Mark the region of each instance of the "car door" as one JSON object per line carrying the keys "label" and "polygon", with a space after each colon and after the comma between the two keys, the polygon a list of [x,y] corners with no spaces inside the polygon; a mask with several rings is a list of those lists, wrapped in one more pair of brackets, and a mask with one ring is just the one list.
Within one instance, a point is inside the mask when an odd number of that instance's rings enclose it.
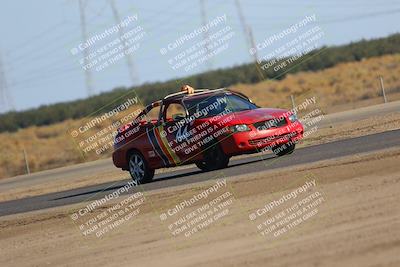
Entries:
{"label": "car door", "polygon": [[159,168],[166,167],[170,166],[169,162],[167,158],[163,153],[163,149],[160,145],[159,130],[159,120],[161,112],[161,101],[153,103],[145,108],[141,114],[137,118],[137,123],[140,124],[140,131],[135,138],[135,140],[131,140],[131,146],[139,149],[148,162],[152,168]]}
{"label": "car door", "polygon": [[189,159],[190,159],[191,153],[188,153],[188,140],[192,137],[190,133],[191,127],[191,123],[186,120],[187,116],[186,110],[183,104],[179,101],[175,101],[169,103],[164,106],[162,117],[162,122],[160,125],[160,133],[163,143],[165,146],[165,153],[171,162],[172,165],[180,165],[184,163]]}

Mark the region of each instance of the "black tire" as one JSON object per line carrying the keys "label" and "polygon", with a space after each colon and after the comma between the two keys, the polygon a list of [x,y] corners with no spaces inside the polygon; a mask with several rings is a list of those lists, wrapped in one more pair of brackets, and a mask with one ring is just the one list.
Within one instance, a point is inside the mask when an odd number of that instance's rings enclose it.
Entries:
{"label": "black tire", "polygon": [[198,161],[200,162],[195,162],[196,166],[201,170],[203,171],[207,171],[207,169],[206,165],[204,161]]}
{"label": "black tire", "polygon": [[291,145],[285,144],[282,145],[273,147],[272,149],[275,154],[275,155],[279,156],[288,155],[286,154],[291,154],[293,153],[295,148],[295,144],[289,144]]}
{"label": "black tire", "polygon": [[225,168],[228,166],[230,158],[224,153],[221,147],[218,143],[213,143],[213,144],[209,146],[204,150],[203,155],[204,160],[200,162],[195,163],[198,168],[204,171],[210,171]]}
{"label": "black tire", "polygon": [[128,158],[128,169],[132,179],[136,184],[142,184],[150,182],[154,176],[154,174],[155,170],[149,168],[148,164],[145,159],[139,152],[135,151],[131,153],[130,154]]}

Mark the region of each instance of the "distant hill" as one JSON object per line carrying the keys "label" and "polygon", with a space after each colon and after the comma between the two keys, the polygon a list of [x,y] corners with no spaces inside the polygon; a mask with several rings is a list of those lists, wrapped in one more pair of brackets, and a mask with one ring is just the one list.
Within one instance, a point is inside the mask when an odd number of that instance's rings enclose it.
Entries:
{"label": "distant hill", "polygon": [[266,79],[283,79],[287,74],[302,71],[316,71],[332,67],[340,63],[358,61],[367,58],[391,54],[400,53],[400,34],[396,34],[383,38],[368,40],[364,40],[340,46],[324,47],[312,51],[304,58],[309,58],[288,71],[286,69],[276,72],[271,68],[266,71],[262,71],[264,77],[260,77],[259,71],[255,64],[251,63],[233,67],[221,69],[183,78],[178,80],[172,80],[161,82],[148,83],[137,87],[125,88],[118,88],[106,93],[104,93],[84,99],[43,106],[36,108],[18,112],[10,112],[0,115],[0,132],[11,132],[34,125],[38,126],[49,125],[69,119],[78,119],[89,115],[105,105],[109,105],[110,109],[120,104],[123,100],[122,96],[134,90],[140,98],[143,104],[147,104],[154,100],[159,99],[172,92],[176,92],[177,88],[184,83],[190,84],[198,88],[216,88],[225,87],[239,83],[254,84]]}

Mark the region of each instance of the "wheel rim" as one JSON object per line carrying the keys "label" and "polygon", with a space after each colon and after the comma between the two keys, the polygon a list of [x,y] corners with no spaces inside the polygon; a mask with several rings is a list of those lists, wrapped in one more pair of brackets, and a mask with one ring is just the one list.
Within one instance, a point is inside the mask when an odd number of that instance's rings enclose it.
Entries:
{"label": "wheel rim", "polygon": [[144,162],[142,158],[139,155],[135,154],[131,156],[129,163],[129,168],[130,172],[135,179],[136,181],[140,181],[143,179],[144,175]]}

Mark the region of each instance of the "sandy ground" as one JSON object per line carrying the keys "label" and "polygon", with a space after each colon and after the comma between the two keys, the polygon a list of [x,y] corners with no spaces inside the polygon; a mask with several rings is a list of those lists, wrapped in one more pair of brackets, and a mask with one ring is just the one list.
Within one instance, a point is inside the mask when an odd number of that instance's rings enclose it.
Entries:
{"label": "sandy ground", "polygon": [[[2,217],[0,221],[0,266],[42,266],[49,265],[74,266],[78,265],[93,266],[267,266],[400,266],[400,193],[400,152],[397,148],[383,151],[331,160],[279,170],[262,172],[251,176],[226,177],[227,184],[209,195],[207,199],[200,200],[161,221],[160,217],[183,201],[192,198],[217,183],[213,181],[144,193],[145,201],[138,206],[139,212],[100,237],[94,235],[84,236],[78,226],[89,218],[84,216],[74,222],[69,216],[87,204],[77,205]],[[229,197],[214,205],[209,217],[215,220],[190,236],[185,237],[186,232],[174,235],[168,228],[181,216],[188,218],[188,222],[200,218],[193,226],[197,226],[208,219],[202,217],[207,210],[203,209],[210,199],[216,199],[229,192]],[[303,210],[296,218],[303,218],[301,223],[294,224],[295,218],[282,225],[287,231],[278,236],[274,230],[262,237],[257,227],[268,219],[292,218],[294,206],[300,204]],[[304,191],[276,206],[252,221],[249,217],[272,201],[278,201],[303,185],[311,184],[315,180],[315,186],[310,186]],[[98,216],[122,201],[118,199],[107,203],[105,207],[96,209],[90,216]],[[320,201],[316,206],[314,200],[304,204],[304,200],[318,194]],[[293,209],[283,217],[282,212],[287,208]],[[218,181],[223,181],[224,175],[221,171]]]}
{"label": "sandy ground", "polygon": [[[76,175],[72,176],[67,179],[52,179],[44,181],[29,183],[27,180],[23,185],[6,187],[1,184],[7,180],[6,178],[0,183],[0,201],[4,201],[16,199],[72,189],[109,182],[117,182],[126,179],[130,179],[129,174],[116,168],[111,167],[105,171],[95,172],[88,175]],[[329,123],[329,127],[319,127],[317,131],[308,136],[300,143],[298,147],[302,147],[324,143],[371,134],[378,133],[390,130],[400,129],[400,112],[396,112],[379,116],[373,116],[369,118],[350,122]],[[181,167],[156,170],[156,173],[161,173],[168,172],[179,169],[194,167],[194,165],[181,166]],[[323,119],[326,125],[329,117]],[[238,157],[248,157],[254,155],[244,155]],[[314,125],[318,126],[318,123]]]}
{"label": "sandy ground", "polygon": [[305,138],[302,143],[299,147],[303,146],[320,144],[334,141],[357,137],[384,132],[386,131],[400,129],[400,112],[397,112],[379,116],[373,116],[369,118],[341,123],[333,124],[329,127],[321,127],[314,133]]}

